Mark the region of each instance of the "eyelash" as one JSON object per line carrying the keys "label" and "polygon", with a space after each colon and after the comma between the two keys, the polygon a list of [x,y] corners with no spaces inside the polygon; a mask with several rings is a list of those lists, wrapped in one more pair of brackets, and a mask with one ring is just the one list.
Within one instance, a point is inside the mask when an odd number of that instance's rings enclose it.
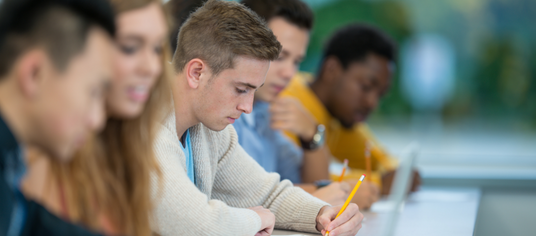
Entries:
{"label": "eyelash", "polygon": [[237,93],[242,94],[244,94],[248,92],[247,88],[246,90],[242,90],[238,88],[236,88]]}
{"label": "eyelash", "polygon": [[134,47],[126,46],[122,46],[120,47],[122,52],[125,54],[130,55],[135,53],[137,49]]}

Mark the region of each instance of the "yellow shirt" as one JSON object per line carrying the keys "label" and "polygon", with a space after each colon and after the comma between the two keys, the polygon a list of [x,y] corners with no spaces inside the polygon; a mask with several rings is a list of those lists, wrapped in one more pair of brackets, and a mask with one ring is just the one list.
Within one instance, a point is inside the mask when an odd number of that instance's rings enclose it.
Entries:
{"label": "yellow shirt", "polygon": [[[345,159],[349,159],[349,170],[345,176],[346,179],[357,179],[364,173],[366,168],[365,155],[366,142],[371,142],[372,146],[371,151],[371,156],[372,176],[367,176],[368,179],[381,186],[381,174],[387,171],[396,169],[396,161],[385,152],[373,136],[368,127],[365,123],[356,124],[353,128],[349,129],[342,127],[338,120],[332,117],[328,111],[310,88],[309,84],[313,79],[312,75],[304,73],[298,73],[291,81],[285,90],[282,91],[281,96],[293,97],[299,100],[302,104],[311,114],[319,124],[323,124],[326,128],[326,143],[333,157],[341,162]],[[300,144],[298,137],[292,133],[286,132],[284,133],[299,146]],[[337,179],[339,176],[332,176],[332,179]]]}

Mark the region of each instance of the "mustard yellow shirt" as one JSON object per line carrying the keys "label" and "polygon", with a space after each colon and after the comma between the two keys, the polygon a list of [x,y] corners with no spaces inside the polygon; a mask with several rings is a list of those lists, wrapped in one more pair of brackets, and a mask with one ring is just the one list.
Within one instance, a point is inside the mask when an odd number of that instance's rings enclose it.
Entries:
{"label": "mustard yellow shirt", "polygon": [[[308,85],[314,80],[311,74],[303,73],[298,73],[291,81],[287,87],[279,96],[293,97],[299,100],[302,104],[311,114],[319,124],[323,124],[326,128],[326,143],[333,157],[342,162],[348,158],[350,168],[345,177],[347,179],[355,179],[365,172],[366,167],[365,156],[365,148],[367,142],[371,142],[372,146],[371,151],[371,165],[373,173],[368,179],[381,186],[381,174],[396,168],[396,161],[384,150],[373,136],[368,127],[365,123],[360,123],[349,129],[342,127],[338,120],[332,117],[331,115]],[[284,133],[299,146],[300,144],[298,137],[292,133],[286,132]],[[332,180],[338,178],[337,176],[332,176]]]}

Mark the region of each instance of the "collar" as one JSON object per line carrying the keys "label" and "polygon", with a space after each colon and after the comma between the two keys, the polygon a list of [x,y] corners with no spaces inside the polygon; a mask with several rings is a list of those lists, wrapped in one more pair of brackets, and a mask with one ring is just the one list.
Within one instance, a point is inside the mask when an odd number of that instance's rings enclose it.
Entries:
{"label": "collar", "polygon": [[0,114],[0,152],[5,152],[15,150],[19,148],[19,144],[16,139],[14,135]]}

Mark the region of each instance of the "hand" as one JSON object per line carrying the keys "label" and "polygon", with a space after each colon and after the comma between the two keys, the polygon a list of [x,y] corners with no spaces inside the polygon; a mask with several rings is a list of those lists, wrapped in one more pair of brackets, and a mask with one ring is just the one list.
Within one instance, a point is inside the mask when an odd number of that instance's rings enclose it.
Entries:
{"label": "hand", "polygon": [[287,98],[278,98],[272,102],[269,110],[271,114],[271,128],[277,130],[283,130],[291,132],[295,134],[305,141],[309,141],[313,139],[314,133],[315,135],[317,129],[317,125],[314,119],[306,109],[302,105],[299,101],[293,98]]}
{"label": "hand", "polygon": [[[390,194],[390,191],[392,183],[393,182],[396,171],[392,171],[388,172],[382,176],[382,195],[386,195]],[[409,191],[413,192],[417,191],[422,181],[419,173],[416,169],[413,172],[413,179],[412,184]]]}
{"label": "hand", "polygon": [[255,236],[267,236],[271,235],[274,229],[275,223],[275,216],[270,210],[265,208],[261,206],[257,206],[255,207],[247,208],[254,211],[258,214],[261,219],[261,227],[259,231]]}
{"label": "hand", "polygon": [[[356,203],[359,207],[359,208],[363,210],[367,210],[371,207],[374,202],[378,201],[381,195],[380,196],[380,191],[379,187],[375,184],[369,181],[363,181],[359,189],[357,191],[351,202]],[[356,186],[354,185],[358,182],[357,178],[356,180],[347,180],[347,183],[351,186]]]}
{"label": "hand", "polygon": [[327,230],[330,232],[329,236],[355,236],[362,226],[363,214],[359,211],[359,207],[355,203],[350,203],[340,216],[335,219],[335,218],[339,211],[342,207],[342,205],[336,206],[326,206],[322,208],[317,216],[316,221],[316,227],[324,236]]}
{"label": "hand", "polygon": [[343,205],[349,195],[350,190],[351,190],[349,185],[347,183],[343,182],[341,183],[337,182],[333,182],[327,186],[319,189],[313,192],[312,195],[332,205]]}

